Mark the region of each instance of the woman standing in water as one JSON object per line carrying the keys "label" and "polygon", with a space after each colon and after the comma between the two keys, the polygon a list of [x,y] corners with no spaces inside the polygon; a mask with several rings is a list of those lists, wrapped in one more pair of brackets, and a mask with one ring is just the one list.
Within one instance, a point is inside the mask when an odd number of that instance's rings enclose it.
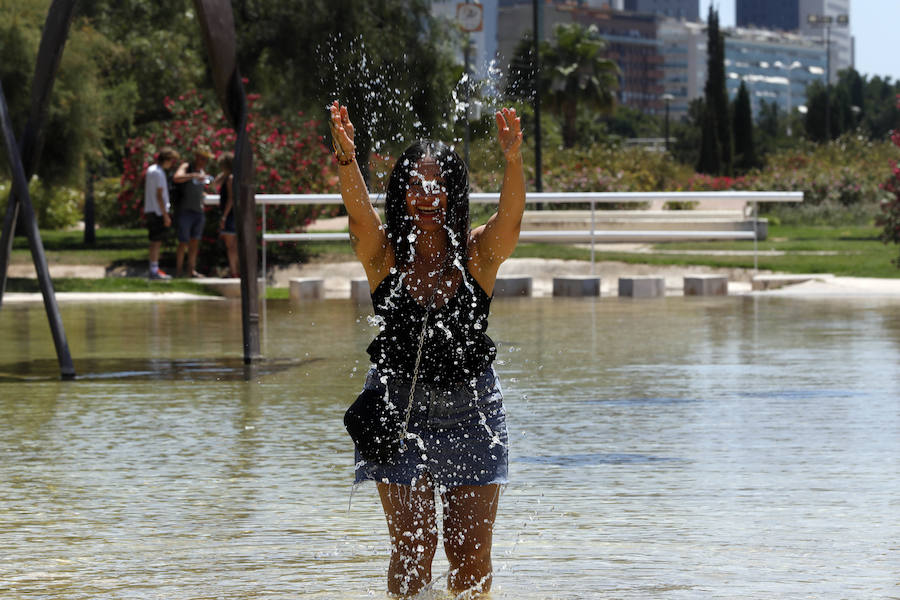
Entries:
{"label": "woman standing in water", "polygon": [[507,433],[500,384],[492,365],[497,350],[486,333],[489,308],[499,265],[511,255],[517,243],[525,202],[521,124],[513,109],[497,111],[498,139],[506,164],[498,210],[486,224],[469,231],[468,174],[465,164],[450,147],[435,141],[417,141],[400,156],[390,175],[386,197],[386,226],[371,204],[365,183],[355,160],[354,130],[346,107],[335,101],[331,108],[331,126],[343,200],[349,216],[350,239],[356,255],[364,266],[381,331],[367,349],[373,364],[364,387],[384,393],[407,415],[407,444],[388,464],[366,461],[356,452],[356,481],[375,480],[386,517],[392,548],[387,589],[395,595],[414,595],[430,583],[432,561],[438,542],[435,491],[441,494],[444,548],[450,565],[448,588],[453,592],[489,590],[492,582],[491,544],[501,485],[507,483]]}

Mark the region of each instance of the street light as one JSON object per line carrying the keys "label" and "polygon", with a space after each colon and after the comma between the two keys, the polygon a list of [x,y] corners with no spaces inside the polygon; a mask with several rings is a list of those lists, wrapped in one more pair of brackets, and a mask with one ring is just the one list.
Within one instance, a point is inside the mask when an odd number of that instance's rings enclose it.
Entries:
{"label": "street light", "polygon": [[665,102],[665,149],[667,153],[669,150],[669,112],[670,102],[674,100],[674,96],[669,93],[662,94],[662,98]]}
{"label": "street light", "polygon": [[808,24],[815,26],[824,26],[826,31],[826,68],[825,72],[826,80],[825,121],[826,141],[830,141],[831,137],[830,126],[830,34],[832,23],[842,26],[848,26],[850,17],[846,14],[832,15],[810,14],[806,16]]}
{"label": "street light", "polygon": [[787,77],[788,82],[787,85],[787,123],[786,132],[788,137],[791,137],[792,133],[791,126],[792,106],[791,101],[791,91],[792,86],[791,75],[792,70],[803,66],[800,62],[795,60],[790,65],[786,65],[780,61],[776,61],[773,63],[775,67],[786,70],[788,74]]}

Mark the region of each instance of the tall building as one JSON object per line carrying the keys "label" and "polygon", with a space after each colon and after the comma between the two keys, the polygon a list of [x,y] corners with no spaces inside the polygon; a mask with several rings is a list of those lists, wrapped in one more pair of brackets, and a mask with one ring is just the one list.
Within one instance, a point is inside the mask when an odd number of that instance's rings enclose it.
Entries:
{"label": "tall building", "polygon": [[[849,18],[850,10],[850,0],[799,0],[799,30],[801,34],[823,40],[828,47],[830,74],[830,81],[835,82],[838,71],[854,66],[855,62],[853,39],[850,34]],[[809,16],[830,17],[832,22],[826,25],[820,22],[816,24],[810,23]]]}
{"label": "tall building", "polygon": [[735,98],[742,81],[746,84],[750,97],[754,119],[759,115],[761,101],[775,103],[782,112],[791,111],[806,103],[806,87],[815,80],[823,81],[825,74],[825,47],[819,40],[794,33],[755,29],[736,28],[725,30],[725,58],[726,88],[730,98]]}
{"label": "tall building", "polygon": [[[782,32],[752,28],[724,29],[726,89],[730,98],[734,99],[742,81],[746,84],[755,118],[759,115],[762,102],[775,103],[782,112],[794,111],[806,102],[806,88],[812,81],[825,79],[825,46],[816,38],[809,38],[796,33]],[[707,75],[707,26],[701,23],[683,22],[668,19],[660,23],[658,35],[663,59],[663,83],[664,93],[671,95],[670,105],[671,115],[676,120],[686,116],[690,101],[703,96]]]}
{"label": "tall building", "polygon": [[671,96],[669,103],[671,117],[676,121],[687,116],[689,103],[702,95],[707,72],[707,26],[702,23],[670,19],[663,19],[659,25],[658,34],[663,62],[663,93]]}
{"label": "tall building", "polygon": [[796,31],[799,26],[799,0],[736,0],[736,27],[753,27],[784,31]]}
{"label": "tall building", "polygon": [[672,18],[693,21],[699,20],[699,0],[624,0],[623,6],[624,10],[656,14]]}

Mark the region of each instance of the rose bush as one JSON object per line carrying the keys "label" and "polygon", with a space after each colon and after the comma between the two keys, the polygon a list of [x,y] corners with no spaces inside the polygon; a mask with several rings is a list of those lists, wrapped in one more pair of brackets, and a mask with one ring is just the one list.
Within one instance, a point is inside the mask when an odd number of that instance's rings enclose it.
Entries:
{"label": "rose bush", "polygon": [[[140,135],[128,140],[118,198],[119,224],[132,227],[142,227],[144,173],[161,147],[170,146],[176,149],[184,160],[190,160],[194,145],[207,144],[215,155],[207,169],[214,174],[218,171],[217,159],[226,151],[233,150],[237,135],[216,104],[196,89],[175,98],[165,98],[165,106],[171,116],[171,120],[151,123]],[[257,108],[260,102],[260,95],[248,94],[248,118],[247,129],[253,149],[255,190],[257,194],[279,193],[284,194],[319,193],[337,191],[337,179],[328,147],[324,144],[318,121],[306,119],[301,112],[286,118],[265,114]],[[271,231],[288,232],[302,231],[321,214],[334,214],[339,208],[335,206],[304,206],[272,206],[266,209],[266,228]],[[219,209],[207,207],[207,229],[204,235],[203,262],[209,267],[221,264],[223,252],[212,255],[208,251],[218,238]],[[282,253],[285,260],[294,260],[303,255],[300,244],[273,244],[268,246],[275,259]],[[257,230],[262,228],[262,211],[258,209]]]}

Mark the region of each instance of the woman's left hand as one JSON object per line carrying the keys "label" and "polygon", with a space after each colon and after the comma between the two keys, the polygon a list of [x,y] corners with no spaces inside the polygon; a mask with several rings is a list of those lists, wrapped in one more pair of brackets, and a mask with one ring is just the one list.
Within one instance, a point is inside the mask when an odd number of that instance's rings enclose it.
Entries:
{"label": "woman's left hand", "polygon": [[522,135],[520,119],[513,108],[503,108],[495,114],[498,128],[498,140],[505,157],[507,161],[519,158],[523,135]]}

